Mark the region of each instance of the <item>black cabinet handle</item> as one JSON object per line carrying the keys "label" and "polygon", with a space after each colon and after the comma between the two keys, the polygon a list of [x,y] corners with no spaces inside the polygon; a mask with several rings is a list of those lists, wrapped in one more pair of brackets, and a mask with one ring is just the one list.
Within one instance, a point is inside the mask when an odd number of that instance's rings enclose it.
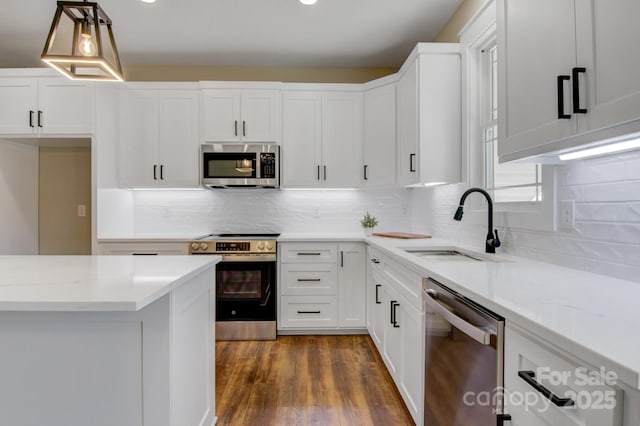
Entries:
{"label": "black cabinet handle", "polygon": [[163,174],[163,170],[164,166],[162,165],[160,165],[160,180],[164,180]]}
{"label": "black cabinet handle", "polygon": [[133,256],[156,256],[159,254],[157,253],[132,253]]}
{"label": "black cabinet handle", "polygon": [[299,278],[298,277],[297,282],[319,282],[322,280],[319,278]]}
{"label": "black cabinet handle", "polygon": [[580,102],[579,79],[579,75],[582,73],[586,73],[586,68],[580,67],[576,67],[572,69],[573,98],[573,113],[585,114],[588,112],[586,108],[580,108]]}
{"label": "black cabinet handle", "polygon": [[40,110],[38,110],[38,115],[37,119],[38,127],[42,128],[42,116],[43,112]]}
{"label": "black cabinet handle", "polygon": [[557,78],[557,96],[558,106],[557,104],[558,110],[558,119],[570,119],[572,115],[564,113],[564,81],[569,81],[571,76],[565,75],[559,75]]}
{"label": "black cabinet handle", "polygon": [[234,122],[234,135],[237,136],[238,136],[238,122],[236,119]]}
{"label": "black cabinet handle", "polygon": [[535,376],[535,372],[531,371],[518,371],[518,376],[555,405],[559,407],[567,407],[572,406],[576,403],[570,398],[563,398],[559,397],[552,392],[540,383],[536,381]]}
{"label": "black cabinet handle", "polygon": [[157,180],[157,165],[154,165],[153,168],[153,179],[156,180]]}
{"label": "black cabinet handle", "polygon": [[372,262],[376,264],[379,264],[380,262],[378,259],[374,258],[372,258],[371,261]]}
{"label": "black cabinet handle", "polygon": [[34,112],[35,111],[31,110],[29,112],[29,126],[33,128],[34,127],[33,120],[34,116]]}
{"label": "black cabinet handle", "polygon": [[300,252],[296,254],[299,256],[319,256],[322,254],[319,252]]}
{"label": "black cabinet handle", "polygon": [[242,123],[243,132],[243,136],[246,136],[246,121],[243,120]]}
{"label": "black cabinet handle", "polygon": [[399,328],[400,326],[397,322],[397,313],[396,308],[401,305],[398,302],[394,301],[392,301],[392,323],[394,328]]}
{"label": "black cabinet handle", "polygon": [[379,300],[379,290],[382,285],[378,284],[376,285],[375,286],[375,303],[377,304],[379,304],[383,303]]}
{"label": "black cabinet handle", "polygon": [[319,182],[320,178],[320,165],[318,165],[317,168],[317,179]]}
{"label": "black cabinet handle", "polygon": [[297,313],[300,314],[320,314],[321,312],[320,310],[316,311],[302,311],[298,310]]}
{"label": "black cabinet handle", "polygon": [[416,154],[410,154],[410,172],[416,172],[414,164],[414,161]]}
{"label": "black cabinet handle", "polygon": [[364,180],[368,180],[368,176],[367,172],[368,166],[366,165],[364,165]]}
{"label": "black cabinet handle", "polygon": [[327,168],[325,164],[323,167],[324,180],[326,181],[327,179]]}
{"label": "black cabinet handle", "polygon": [[340,251],[341,265],[341,267],[344,267],[344,251]]}

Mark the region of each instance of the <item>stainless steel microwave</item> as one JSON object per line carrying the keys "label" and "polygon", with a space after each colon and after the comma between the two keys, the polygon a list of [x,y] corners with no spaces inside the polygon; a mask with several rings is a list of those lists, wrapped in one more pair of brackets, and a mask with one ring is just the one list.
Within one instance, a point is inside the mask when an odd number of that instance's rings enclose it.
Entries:
{"label": "stainless steel microwave", "polygon": [[267,143],[261,144],[248,144],[230,143],[228,144],[202,144],[200,152],[201,162],[200,169],[201,184],[211,188],[226,188],[241,187],[264,188],[279,188],[279,145]]}

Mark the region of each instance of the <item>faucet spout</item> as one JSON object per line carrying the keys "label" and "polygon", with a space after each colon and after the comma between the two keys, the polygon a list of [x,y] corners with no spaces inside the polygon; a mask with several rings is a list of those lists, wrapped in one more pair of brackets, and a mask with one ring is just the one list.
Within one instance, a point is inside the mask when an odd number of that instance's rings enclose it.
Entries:
{"label": "faucet spout", "polygon": [[467,190],[462,195],[457,209],[454,215],[453,219],[461,222],[463,214],[463,207],[467,197],[473,192],[477,192],[481,194],[486,198],[488,205],[488,230],[485,243],[485,251],[488,253],[495,253],[495,248],[500,247],[501,243],[499,239],[497,228],[494,234],[493,223],[493,202],[488,192],[480,188],[475,187]]}

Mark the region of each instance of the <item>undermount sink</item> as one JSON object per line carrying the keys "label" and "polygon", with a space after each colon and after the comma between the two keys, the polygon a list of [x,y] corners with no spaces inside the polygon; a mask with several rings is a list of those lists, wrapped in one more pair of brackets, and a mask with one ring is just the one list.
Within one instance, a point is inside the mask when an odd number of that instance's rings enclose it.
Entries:
{"label": "undermount sink", "polygon": [[473,253],[466,253],[455,248],[403,248],[404,251],[410,254],[425,260],[436,261],[459,262],[499,262],[502,260],[493,258],[493,255],[481,255]]}

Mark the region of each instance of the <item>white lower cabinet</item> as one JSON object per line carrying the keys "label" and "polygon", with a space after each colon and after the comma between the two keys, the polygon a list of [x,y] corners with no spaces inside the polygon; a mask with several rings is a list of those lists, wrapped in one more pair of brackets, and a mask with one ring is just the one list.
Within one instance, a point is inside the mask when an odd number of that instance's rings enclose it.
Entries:
{"label": "white lower cabinet", "polygon": [[416,301],[415,295],[421,285],[414,271],[407,270],[400,264],[382,255],[375,249],[369,248],[367,254],[368,330],[404,401],[416,424],[422,425],[424,412],[424,318],[421,301]]}
{"label": "white lower cabinet", "polygon": [[623,400],[627,400],[617,378],[612,376],[610,371],[603,374],[599,367],[587,366],[567,354],[561,349],[550,346],[523,330],[507,323],[505,333],[505,409],[512,417],[511,425],[516,426],[537,426],[541,425],[558,426],[625,426],[638,425],[638,404],[623,417]]}
{"label": "white lower cabinet", "polygon": [[282,243],[278,247],[279,263],[279,278],[278,330],[295,332],[322,331],[358,330],[366,327],[365,249],[364,243],[308,242]]}
{"label": "white lower cabinet", "polygon": [[142,241],[138,242],[98,242],[98,254],[101,255],[188,255],[188,246],[187,242],[157,242]]}

